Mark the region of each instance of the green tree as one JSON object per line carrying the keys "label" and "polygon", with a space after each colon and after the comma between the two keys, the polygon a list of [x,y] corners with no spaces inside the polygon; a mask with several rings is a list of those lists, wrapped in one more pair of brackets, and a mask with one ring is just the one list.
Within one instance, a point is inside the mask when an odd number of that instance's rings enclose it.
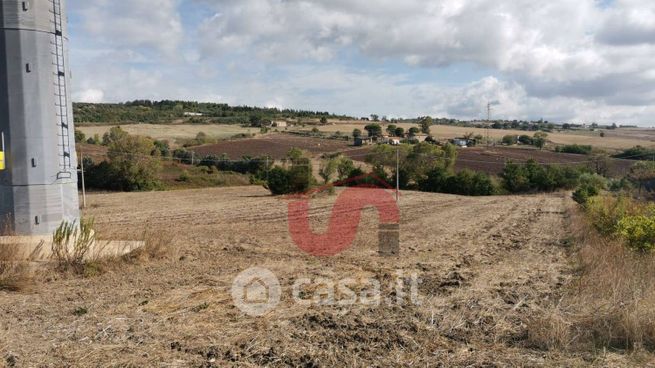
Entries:
{"label": "green tree", "polygon": [[379,120],[379,115],[375,114],[371,114],[370,117],[371,115],[371,120],[375,122],[378,122]]}
{"label": "green tree", "polygon": [[534,134],[533,139],[533,145],[539,148],[539,149],[543,149],[546,146],[548,134],[544,132],[538,132]]}
{"label": "green tree", "polygon": [[107,153],[112,171],[116,174],[116,182],[117,186],[126,191],[144,191],[158,189],[160,186],[158,179],[161,169],[161,165],[158,152],[152,139],[138,136],[132,136],[128,134],[123,136],[112,139],[109,144]]}
{"label": "green tree", "polygon": [[390,136],[394,136],[397,128],[398,128],[397,125],[393,124],[391,124],[387,126],[386,131]]}
{"label": "green tree", "polygon": [[110,128],[110,130],[103,135],[102,144],[102,145],[107,146],[116,141],[119,141],[126,138],[126,137],[130,135],[119,126],[114,127]]}
{"label": "green tree", "polygon": [[352,160],[346,157],[340,157],[339,162],[338,160],[337,168],[338,180],[341,181],[347,179],[355,168],[354,164]]}
{"label": "green tree", "polygon": [[353,138],[360,138],[362,135],[362,131],[359,129],[354,129],[352,134]]}
{"label": "green tree", "polygon": [[331,182],[332,178],[337,171],[341,157],[331,158],[322,161],[319,170],[319,174],[324,181],[324,184],[328,184]]}
{"label": "green tree", "polygon": [[365,125],[365,129],[368,133],[368,137],[378,137],[382,135],[382,129],[380,125],[378,124],[370,124],[366,126]]}
{"label": "green tree", "polygon": [[408,132],[410,137],[414,137],[420,133],[420,132],[419,128],[415,127],[411,127]]}
{"label": "green tree", "polygon": [[421,118],[419,123],[421,128],[421,132],[424,134],[429,135],[430,133],[430,129],[433,124],[433,120],[430,116],[426,116],[426,117]]}
{"label": "green tree", "polygon": [[326,125],[328,124],[328,120],[327,117],[321,117],[320,122],[321,125]]}
{"label": "green tree", "polygon": [[399,127],[395,129],[395,131],[394,135],[397,137],[403,137],[405,136],[405,132],[404,128],[400,127]]}

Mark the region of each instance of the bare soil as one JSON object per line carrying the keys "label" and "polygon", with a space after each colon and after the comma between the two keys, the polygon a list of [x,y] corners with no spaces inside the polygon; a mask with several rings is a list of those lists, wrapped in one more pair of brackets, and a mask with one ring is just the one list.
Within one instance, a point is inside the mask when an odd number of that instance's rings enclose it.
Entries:
{"label": "bare soil", "polygon": [[351,142],[298,136],[286,134],[271,134],[259,138],[224,141],[216,144],[207,145],[193,148],[196,153],[201,156],[212,154],[220,156],[225,153],[231,159],[238,160],[245,156],[255,157],[267,155],[277,160],[285,158],[288,152],[293,148],[298,148],[315,155],[330,153],[346,150],[353,147]]}
{"label": "bare soil", "polygon": [[[524,163],[531,159],[543,164],[577,167],[589,167],[593,169],[596,165],[593,156],[586,155],[559,153],[551,151],[519,147],[478,147],[459,149],[456,170],[460,171],[466,169],[483,172],[496,176],[502,172],[507,161],[518,163]],[[621,177],[627,175],[636,161],[616,159],[609,159],[609,175]],[[372,147],[364,147],[345,152],[346,155],[357,161],[364,162]]]}
{"label": "bare soil", "polygon": [[[45,275],[35,291],[26,294],[0,292],[0,353],[8,365],[55,367],[66,366],[271,367],[506,366],[544,366],[627,365],[625,357],[615,354],[596,356],[537,350],[527,344],[527,321],[559,296],[571,279],[574,271],[567,246],[570,201],[565,194],[475,198],[408,192],[401,197],[401,257],[384,259],[377,255],[377,220],[374,210],[365,210],[354,247],[335,257],[315,258],[300,251],[289,237],[286,199],[272,197],[261,187],[244,187],[149,193],[89,195],[87,215],[95,217],[99,233],[129,239],[147,228],[163,234],[180,249],[173,259],[142,264],[125,264],[100,276],[85,278]],[[292,302],[291,285],[299,278],[374,277],[383,282],[394,279],[400,270],[406,277],[415,271],[422,281],[420,285],[421,305],[337,306],[301,306]],[[255,265],[275,272],[284,290],[281,305],[263,318],[247,317],[234,306],[229,292],[235,275]],[[316,231],[325,229],[335,195],[313,199],[311,215]],[[383,288],[384,297],[393,297],[393,291]]]}

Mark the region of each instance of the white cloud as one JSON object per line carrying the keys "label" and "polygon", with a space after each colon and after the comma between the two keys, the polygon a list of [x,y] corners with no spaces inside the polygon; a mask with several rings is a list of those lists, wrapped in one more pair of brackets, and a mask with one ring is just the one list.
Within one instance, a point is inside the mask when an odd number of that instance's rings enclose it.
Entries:
{"label": "white cloud", "polygon": [[104,0],[71,0],[69,7],[83,19],[83,26],[89,37],[98,43],[102,43],[117,48],[130,48],[147,47],[170,55],[174,54],[182,40],[184,32],[178,8],[179,0],[134,0],[126,1]]}
{"label": "white cloud", "polygon": [[97,89],[88,89],[77,92],[73,95],[73,99],[78,102],[95,103],[100,103],[104,102],[104,91]]}
{"label": "white cloud", "polygon": [[[531,0],[285,0],[134,0],[129,2],[102,0],[72,0],[83,26],[86,47],[76,53],[84,56],[76,73],[76,97],[97,98],[90,91],[104,91],[102,99],[110,101],[138,98],[191,98],[206,100],[223,96],[228,103],[295,107],[365,115],[372,113],[402,116],[429,114],[465,118],[482,118],[488,100],[499,100],[495,116],[506,118],[544,118],[550,120],[580,120],[654,124],[655,84],[655,3],[647,0],[615,0],[609,3],[596,0],[552,0],[544,3]],[[424,80],[416,77],[426,70],[441,70],[450,65],[472,65],[486,71],[487,77],[461,77],[459,81]],[[194,7],[199,8],[192,21],[184,18]]]}

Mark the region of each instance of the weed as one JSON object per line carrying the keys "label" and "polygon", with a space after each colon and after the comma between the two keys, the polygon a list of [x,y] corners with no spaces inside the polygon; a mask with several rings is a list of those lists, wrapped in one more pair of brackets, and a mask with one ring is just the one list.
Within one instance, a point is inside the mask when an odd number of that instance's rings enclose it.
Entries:
{"label": "weed", "polygon": [[73,311],[73,315],[80,317],[85,315],[88,314],[88,310],[87,307],[78,307]]}
{"label": "weed", "polygon": [[84,274],[87,262],[92,255],[92,249],[95,243],[94,221],[81,219],[79,223],[64,221],[55,232],[53,236],[52,255],[56,263],[57,269],[61,271],[67,271],[71,270],[78,274]]}
{"label": "weed", "polygon": [[210,304],[206,302],[191,308],[191,311],[197,313],[204,310],[208,309],[209,305]]}

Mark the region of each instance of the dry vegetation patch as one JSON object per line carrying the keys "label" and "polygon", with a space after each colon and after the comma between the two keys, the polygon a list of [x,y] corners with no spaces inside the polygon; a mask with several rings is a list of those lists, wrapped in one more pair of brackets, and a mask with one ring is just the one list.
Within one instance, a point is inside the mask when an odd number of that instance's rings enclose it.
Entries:
{"label": "dry vegetation patch", "polygon": [[638,352],[642,350],[653,352],[655,348],[655,255],[651,254],[638,253],[629,249],[619,241],[606,238],[598,234],[583,215],[578,213],[572,223],[575,224],[575,237],[582,245],[578,253],[579,268],[577,277],[568,290],[557,303],[544,310],[542,314],[532,320],[530,324],[530,342],[536,347],[547,350],[580,351],[592,352],[605,350]]}

